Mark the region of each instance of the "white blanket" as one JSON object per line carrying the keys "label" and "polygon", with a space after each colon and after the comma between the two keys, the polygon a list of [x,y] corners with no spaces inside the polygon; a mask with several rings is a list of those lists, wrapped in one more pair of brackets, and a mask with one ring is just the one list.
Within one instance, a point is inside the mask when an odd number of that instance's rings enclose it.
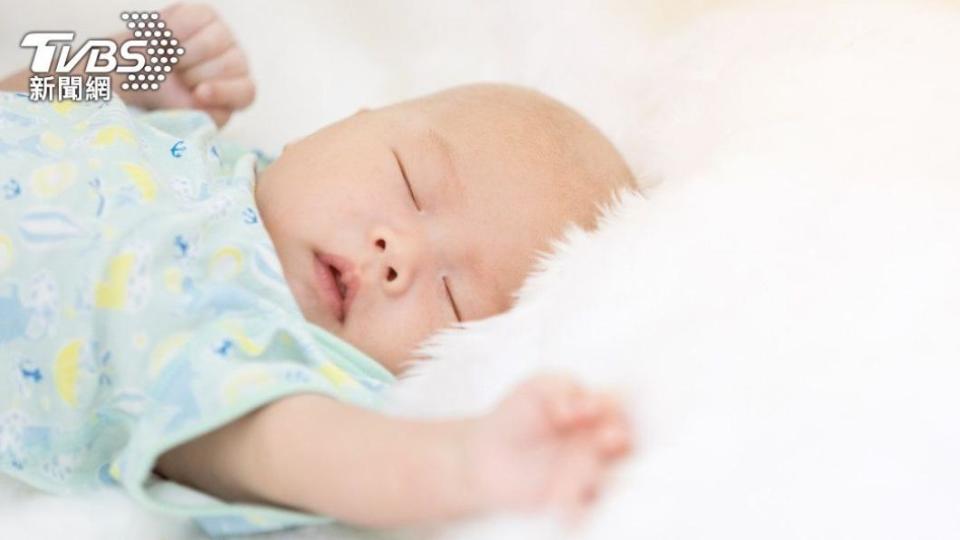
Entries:
{"label": "white blanket", "polygon": [[[629,400],[639,450],[614,476],[598,507],[574,538],[759,538],[960,538],[960,398],[955,388],[960,380],[960,89],[960,19],[955,9],[921,2],[864,6],[740,8],[702,18],[679,31],[630,40],[622,13],[597,14],[558,5],[556,26],[545,25],[515,66],[499,72],[566,98],[612,133],[646,180],[662,182],[643,197],[626,196],[594,236],[575,230],[523,289],[517,310],[470,326],[469,332],[444,333],[425,348],[436,357],[399,385],[392,403],[398,414],[441,416],[484,410],[524,375],[543,368],[567,369],[595,384],[616,387]],[[115,493],[68,500],[41,495],[4,480],[0,482],[0,538],[199,538],[187,524],[147,515]],[[440,539],[550,539],[562,537],[550,517],[492,516],[432,533]],[[297,531],[277,538],[348,539],[363,536],[339,529]],[[562,32],[589,31],[597,40],[568,48]]]}

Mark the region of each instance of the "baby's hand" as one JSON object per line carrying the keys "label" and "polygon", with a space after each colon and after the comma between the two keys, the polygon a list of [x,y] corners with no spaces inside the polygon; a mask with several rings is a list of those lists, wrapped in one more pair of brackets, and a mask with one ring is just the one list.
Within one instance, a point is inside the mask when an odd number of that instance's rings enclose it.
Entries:
{"label": "baby's hand", "polygon": [[211,116],[218,126],[223,126],[235,111],[244,109],[253,102],[255,95],[255,85],[250,75],[246,56],[223,19],[211,6],[204,4],[174,4],[160,11],[160,17],[166,24],[185,51],[158,91],[122,91],[124,101],[147,109],[166,108],[192,108],[204,110]]}
{"label": "baby's hand", "polygon": [[485,507],[506,510],[530,510],[547,506],[559,506],[572,521],[577,521],[596,496],[605,472],[616,460],[629,452],[631,445],[630,431],[622,407],[613,397],[588,390],[569,378],[556,375],[545,375],[527,380],[506,397],[492,413],[479,420],[476,438],[471,449],[475,453],[474,482]]}

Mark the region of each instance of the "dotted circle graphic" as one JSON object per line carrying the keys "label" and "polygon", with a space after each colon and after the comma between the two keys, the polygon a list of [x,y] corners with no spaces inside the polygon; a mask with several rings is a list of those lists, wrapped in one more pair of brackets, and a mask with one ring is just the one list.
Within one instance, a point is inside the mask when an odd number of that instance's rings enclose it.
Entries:
{"label": "dotted circle graphic", "polygon": [[172,72],[172,65],[177,64],[186,51],[179,43],[158,12],[121,12],[120,18],[132,32],[134,38],[146,41],[149,47],[145,50],[147,58],[145,65],[138,72],[128,74],[127,79],[121,85],[122,90],[158,90],[162,82],[166,80],[166,74]]}

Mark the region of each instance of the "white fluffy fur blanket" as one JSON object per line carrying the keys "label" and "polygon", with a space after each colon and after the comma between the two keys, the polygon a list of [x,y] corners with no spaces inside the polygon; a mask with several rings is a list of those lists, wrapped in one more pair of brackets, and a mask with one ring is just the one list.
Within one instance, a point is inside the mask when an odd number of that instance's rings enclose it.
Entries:
{"label": "white fluffy fur blanket", "polygon": [[[641,60],[621,48],[600,63],[634,71],[591,82],[564,78],[564,58],[541,57],[543,71],[524,80],[565,96],[588,95],[590,84],[606,85],[605,103],[592,109],[646,178],[662,181],[642,196],[626,195],[595,235],[573,230],[523,289],[517,310],[470,325],[469,331],[442,334],[424,347],[433,357],[397,387],[392,404],[398,415],[441,416],[482,411],[525,375],[543,368],[569,370],[594,384],[618,388],[628,400],[638,438],[638,451],[612,478],[608,489],[581,531],[559,531],[549,516],[494,516],[437,531],[396,534],[461,540],[581,538],[585,539],[960,538],[960,225],[960,18],[955,10],[917,1],[910,4],[732,10],[703,19],[683,32],[635,49]],[[83,499],[57,499],[0,480],[0,538],[199,538],[189,524],[147,515],[114,492]],[[340,529],[296,531],[277,538],[346,539],[368,536]]]}

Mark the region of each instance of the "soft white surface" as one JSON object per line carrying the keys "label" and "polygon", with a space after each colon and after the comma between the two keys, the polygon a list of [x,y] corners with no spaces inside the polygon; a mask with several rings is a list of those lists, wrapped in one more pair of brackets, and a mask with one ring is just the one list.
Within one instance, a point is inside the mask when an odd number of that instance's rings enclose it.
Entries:
{"label": "soft white surface", "polygon": [[[305,36],[303,19],[316,9],[298,5],[285,17],[259,21],[248,4],[234,10],[237,25],[292,26],[284,36],[317,47],[307,62],[321,90],[305,106],[320,123],[370,105],[462,80],[496,78],[535,84],[582,109],[613,135],[637,169],[664,183],[641,198],[629,196],[594,237],[574,231],[561,250],[526,286],[518,310],[472,325],[469,332],[445,334],[428,348],[438,357],[398,387],[394,406],[405,414],[435,416],[483,410],[522,376],[544,366],[571,370],[593,383],[617,387],[631,403],[640,451],[619,472],[578,538],[875,538],[960,538],[960,400],[955,391],[960,375],[960,149],[955,129],[960,123],[960,76],[955,68],[960,46],[957,8],[923,3],[835,7],[744,7],[707,15],[687,25],[645,26],[652,3],[611,3],[591,11],[551,2],[551,8],[477,5],[475,14],[440,3],[399,8],[347,2],[327,5],[314,23],[328,32]],[[117,494],[58,500],[0,481],[0,538],[192,538],[188,527],[144,514]],[[552,521],[503,517],[465,524],[436,535],[457,540],[559,538]],[[238,137],[268,146],[266,135],[297,135],[315,128],[308,114],[254,126],[241,117],[232,129]],[[289,113],[283,80],[261,77],[261,102]],[[342,531],[300,531],[285,538],[348,538]],[[301,66],[290,58],[271,67],[276,74]],[[262,48],[289,48],[278,40]]]}

